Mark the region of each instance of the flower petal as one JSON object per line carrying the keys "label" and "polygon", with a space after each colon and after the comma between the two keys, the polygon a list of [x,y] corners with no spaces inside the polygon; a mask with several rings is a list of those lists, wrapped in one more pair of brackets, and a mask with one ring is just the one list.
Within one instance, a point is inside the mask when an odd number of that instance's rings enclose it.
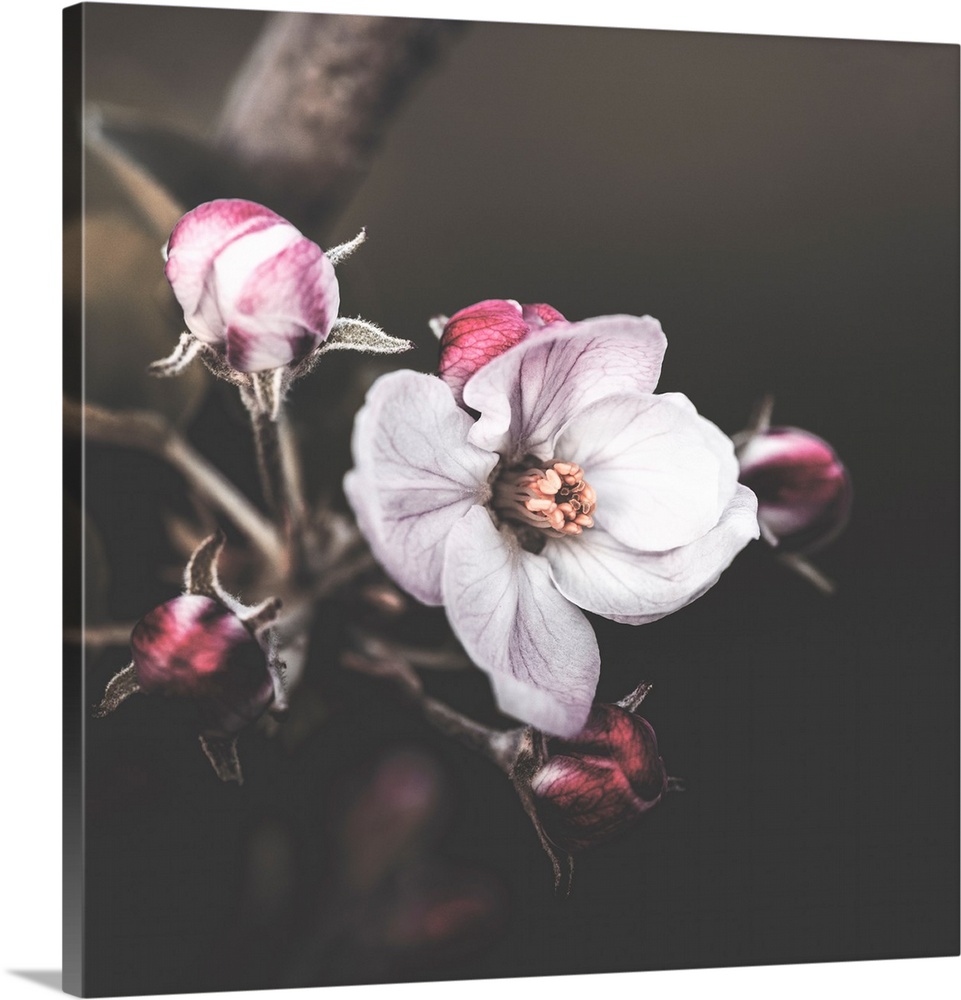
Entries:
{"label": "flower petal", "polygon": [[579,410],[608,395],[626,392],[652,393],[659,377],[666,341],[657,319],[622,315],[599,317],[573,324],[552,326],[489,362],[464,385],[464,403],[482,414],[471,432],[471,441],[481,447],[499,452],[512,462],[529,455],[545,460],[552,458],[555,435]]}
{"label": "flower petal", "polygon": [[491,360],[521,341],[531,330],[530,324],[524,319],[520,304],[512,300],[485,300],[457,312],[446,323],[440,342],[440,354],[438,364],[438,374],[450,387],[458,402],[462,402],[463,386],[472,375]]}
{"label": "flower petal", "polygon": [[[277,227],[235,242],[218,257],[215,266],[220,301],[224,304],[227,329],[227,360],[240,371],[255,372],[277,367],[302,358],[327,338],[339,310],[339,287],[333,266],[318,245],[303,237],[292,227]],[[236,275],[244,279],[236,288]],[[244,266],[237,258],[244,255]]]}
{"label": "flower petal", "polygon": [[383,376],[373,385],[355,422],[352,446],[356,469],[345,479],[345,493],[376,556],[399,585],[426,604],[442,604],[441,577],[444,548],[450,530],[474,505],[486,501],[491,493],[487,481],[498,457],[466,442],[471,418],[457,406],[446,384],[432,376],[404,370]]}
{"label": "flower petal", "polygon": [[757,502],[753,492],[739,485],[716,526],[691,544],[665,552],[641,552],[632,550],[598,527],[585,531],[582,535],[549,540],[543,554],[550,565],[552,578],[561,593],[579,607],[615,621],[630,624],[644,624],[666,616],[691,603],[713,586],[736,555],[749,541],[758,537]]}
{"label": "flower petal", "polygon": [[201,339],[212,344],[223,338],[202,317],[198,317],[198,329],[194,329],[191,320],[201,304],[214,260],[225,248],[242,237],[286,222],[274,212],[256,203],[238,199],[220,199],[203,204],[184,215],[175,226],[164,250],[166,275],[182,308],[193,333]]}
{"label": "flower petal", "polygon": [[559,594],[551,580],[548,564],[541,556],[524,551],[509,531],[497,531],[487,510],[476,506],[454,525],[449,537],[443,572],[444,601],[451,625],[468,654],[490,677],[499,706],[505,712],[548,733],[568,737],[580,731],[589,715],[600,669],[600,657],[593,631],[583,614]]}
{"label": "flower petal", "polygon": [[698,415],[690,401],[680,394],[619,395],[606,398],[579,412],[555,439],[555,454],[559,459],[578,463],[597,496],[594,521],[626,546],[643,551],[665,551],[685,545],[703,535],[716,524],[736,488],[738,469],[732,442],[717,427]]}
{"label": "flower petal", "polygon": [[533,334],[539,333],[548,325],[559,323],[568,325],[563,315],[548,304],[521,304],[514,300],[485,300],[461,310],[446,321],[440,342],[438,373],[450,386],[459,404],[463,402],[463,386],[472,375],[495,358]]}

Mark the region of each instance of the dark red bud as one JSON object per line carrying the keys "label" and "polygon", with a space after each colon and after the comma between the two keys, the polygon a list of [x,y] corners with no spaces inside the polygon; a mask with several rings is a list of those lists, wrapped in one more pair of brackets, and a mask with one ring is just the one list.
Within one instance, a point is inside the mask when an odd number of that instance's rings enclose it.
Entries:
{"label": "dark red bud", "polygon": [[511,300],[486,300],[461,310],[449,319],[441,337],[438,373],[450,386],[458,402],[462,402],[463,387],[470,377],[486,364],[532,335],[552,324],[565,321],[561,313],[546,304],[523,305]]}
{"label": "dark red bud", "polygon": [[242,621],[226,607],[212,598],[198,595],[183,595],[153,609],[135,627],[131,636],[134,670],[141,689],[146,693],[158,693],[194,701],[204,735],[228,736],[238,732],[263,714],[274,699],[274,689],[264,650]]}
{"label": "dark red bud", "polygon": [[852,496],[849,474],[830,445],[820,438],[806,431],[788,427],[772,427],[751,437],[738,450],[741,483],[750,488],[758,497],[758,519],[765,537],[781,551],[792,553],[807,553],[823,546],[839,534],[849,519]]}
{"label": "dark red bud", "polygon": [[552,738],[547,741],[548,758],[532,779],[531,787],[544,831],[553,844],[564,851],[573,852],[607,841],[628,828],[659,801],[667,787],[667,774],[658,751],[655,731],[645,719],[614,705],[595,705],[585,727],[575,738],[564,740]]}

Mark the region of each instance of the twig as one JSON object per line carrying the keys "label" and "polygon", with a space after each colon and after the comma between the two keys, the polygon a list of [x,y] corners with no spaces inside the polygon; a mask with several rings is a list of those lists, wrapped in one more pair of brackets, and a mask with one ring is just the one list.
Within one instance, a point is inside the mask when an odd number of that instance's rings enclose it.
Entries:
{"label": "twig", "polygon": [[261,552],[270,562],[276,562],[282,554],[280,541],[275,530],[242,493],[218,470],[201,455],[159,415],[148,411],[112,411],[90,404],[83,405],[64,399],[64,425],[66,431],[94,441],[147,451],[161,457],[182,474],[192,488],[212,506],[228,517]]}
{"label": "twig", "polygon": [[461,652],[450,650],[437,650],[402,644],[394,644],[394,647],[400,655],[417,667],[430,670],[459,670],[469,668],[472,664],[466,655]]}
{"label": "twig", "polygon": [[836,584],[804,556],[792,553],[779,553],[775,556],[781,564],[811,584],[824,595],[831,596],[836,592]]}
{"label": "twig", "polygon": [[438,700],[421,692],[416,700],[425,719],[435,728],[443,734],[454,738],[469,748],[481,753],[506,773],[510,774],[519,746],[521,730],[498,731],[477,723]]}
{"label": "twig", "polygon": [[496,730],[478,723],[424,692],[421,682],[409,664],[399,656],[387,654],[388,647],[384,644],[382,653],[378,655],[345,654],[340,660],[344,666],[355,671],[391,681],[420,711],[423,716],[435,729],[488,758],[508,776],[512,775],[518,753],[527,730],[515,729],[506,731]]}
{"label": "twig", "polygon": [[113,646],[128,646],[135,622],[110,624],[80,628],[68,628],[64,630],[63,639],[69,643],[79,645],[83,644],[93,648],[99,648]]}
{"label": "twig", "polygon": [[330,569],[324,572],[312,592],[312,596],[316,599],[324,599],[334,592],[339,586],[352,580],[378,565],[370,552],[364,552],[351,559],[342,559],[332,564]]}

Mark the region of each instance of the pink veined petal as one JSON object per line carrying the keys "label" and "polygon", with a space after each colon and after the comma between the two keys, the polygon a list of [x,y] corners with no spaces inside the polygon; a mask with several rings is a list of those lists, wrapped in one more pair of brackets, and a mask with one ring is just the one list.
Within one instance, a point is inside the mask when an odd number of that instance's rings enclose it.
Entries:
{"label": "pink veined petal", "polygon": [[561,593],[579,607],[618,622],[637,625],[657,620],[686,606],[709,590],[741,549],[759,536],[756,497],[745,487],[739,485],[716,526],[693,543],[665,552],[641,552],[630,549],[600,528],[589,529],[579,536],[549,540],[543,554],[550,565],[552,578]]}
{"label": "pink veined petal", "polygon": [[583,408],[600,399],[616,393],[651,393],[657,382],[667,342],[658,321],[650,317],[605,316],[569,325],[551,325],[540,334],[519,344],[481,368],[464,386],[464,403],[481,414],[471,433],[471,441],[480,447],[500,452],[510,463],[531,455],[543,460],[553,457],[555,437],[564,425]]}
{"label": "pink veined petal", "polygon": [[690,543],[713,528],[736,488],[738,468],[732,442],[710,422],[699,416],[686,397],[676,394],[656,395],[617,395],[598,401],[577,414],[556,438],[555,457],[579,464],[597,496],[594,522],[628,547],[645,551],[665,551]]}
{"label": "pink veined petal", "polygon": [[220,199],[203,204],[184,215],[175,226],[164,250],[166,263],[165,273],[187,318],[197,312],[215,257],[237,239],[279,224],[288,225],[280,216],[261,205],[241,199]]}
{"label": "pink veined petal", "polygon": [[530,336],[539,334],[549,325],[561,323],[568,325],[562,314],[547,304],[521,305],[514,300],[486,300],[461,310],[448,320],[441,338],[438,373],[450,386],[459,404],[463,402],[463,386],[480,368]]}
{"label": "pink veined petal", "polygon": [[[230,307],[224,318],[227,324],[227,358],[231,365],[241,371],[255,372],[280,366],[302,358],[327,338],[339,310],[339,288],[334,268],[319,246],[304,237],[300,237],[260,262],[247,275],[236,296],[223,296]],[[217,263],[218,280],[222,272],[221,261],[230,264],[226,252]],[[243,249],[239,241],[234,247]]]}
{"label": "pink veined petal", "polygon": [[488,478],[498,458],[466,442],[471,418],[457,406],[446,384],[432,376],[404,370],[382,376],[372,387],[356,419],[352,443],[355,468],[345,480],[345,492],[376,557],[402,587],[427,605],[443,604],[441,580],[444,551],[451,528],[476,504],[486,502],[490,494]]}
{"label": "pink veined petal", "polygon": [[582,613],[561,595],[551,581],[548,563],[540,556],[524,551],[509,530],[498,531],[486,509],[474,507],[450,530],[443,572],[443,594],[449,621],[460,642],[477,665],[488,673],[501,710],[552,735],[571,736],[581,730],[589,714],[599,674],[600,656],[592,628]]}
{"label": "pink veined petal", "polygon": [[521,341],[530,332],[530,324],[524,319],[519,303],[512,300],[485,300],[457,312],[447,322],[440,343],[438,374],[450,387],[458,402],[462,402],[463,386],[472,375],[491,360]]}
{"label": "pink veined petal", "polygon": [[557,310],[545,303],[536,303],[534,304],[524,304],[521,308],[524,319],[533,327],[537,328],[556,323],[567,323],[565,317]]}

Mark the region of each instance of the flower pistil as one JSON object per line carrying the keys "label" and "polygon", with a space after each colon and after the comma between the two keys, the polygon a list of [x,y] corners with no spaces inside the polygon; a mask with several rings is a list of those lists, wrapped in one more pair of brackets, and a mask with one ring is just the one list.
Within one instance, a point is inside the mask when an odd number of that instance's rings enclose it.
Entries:
{"label": "flower pistil", "polygon": [[521,468],[507,471],[499,476],[494,487],[493,504],[498,513],[507,519],[528,526],[561,534],[577,535],[594,524],[592,514],[596,506],[596,493],[584,477],[583,469],[577,464],[563,461],[555,461],[547,468]]}

